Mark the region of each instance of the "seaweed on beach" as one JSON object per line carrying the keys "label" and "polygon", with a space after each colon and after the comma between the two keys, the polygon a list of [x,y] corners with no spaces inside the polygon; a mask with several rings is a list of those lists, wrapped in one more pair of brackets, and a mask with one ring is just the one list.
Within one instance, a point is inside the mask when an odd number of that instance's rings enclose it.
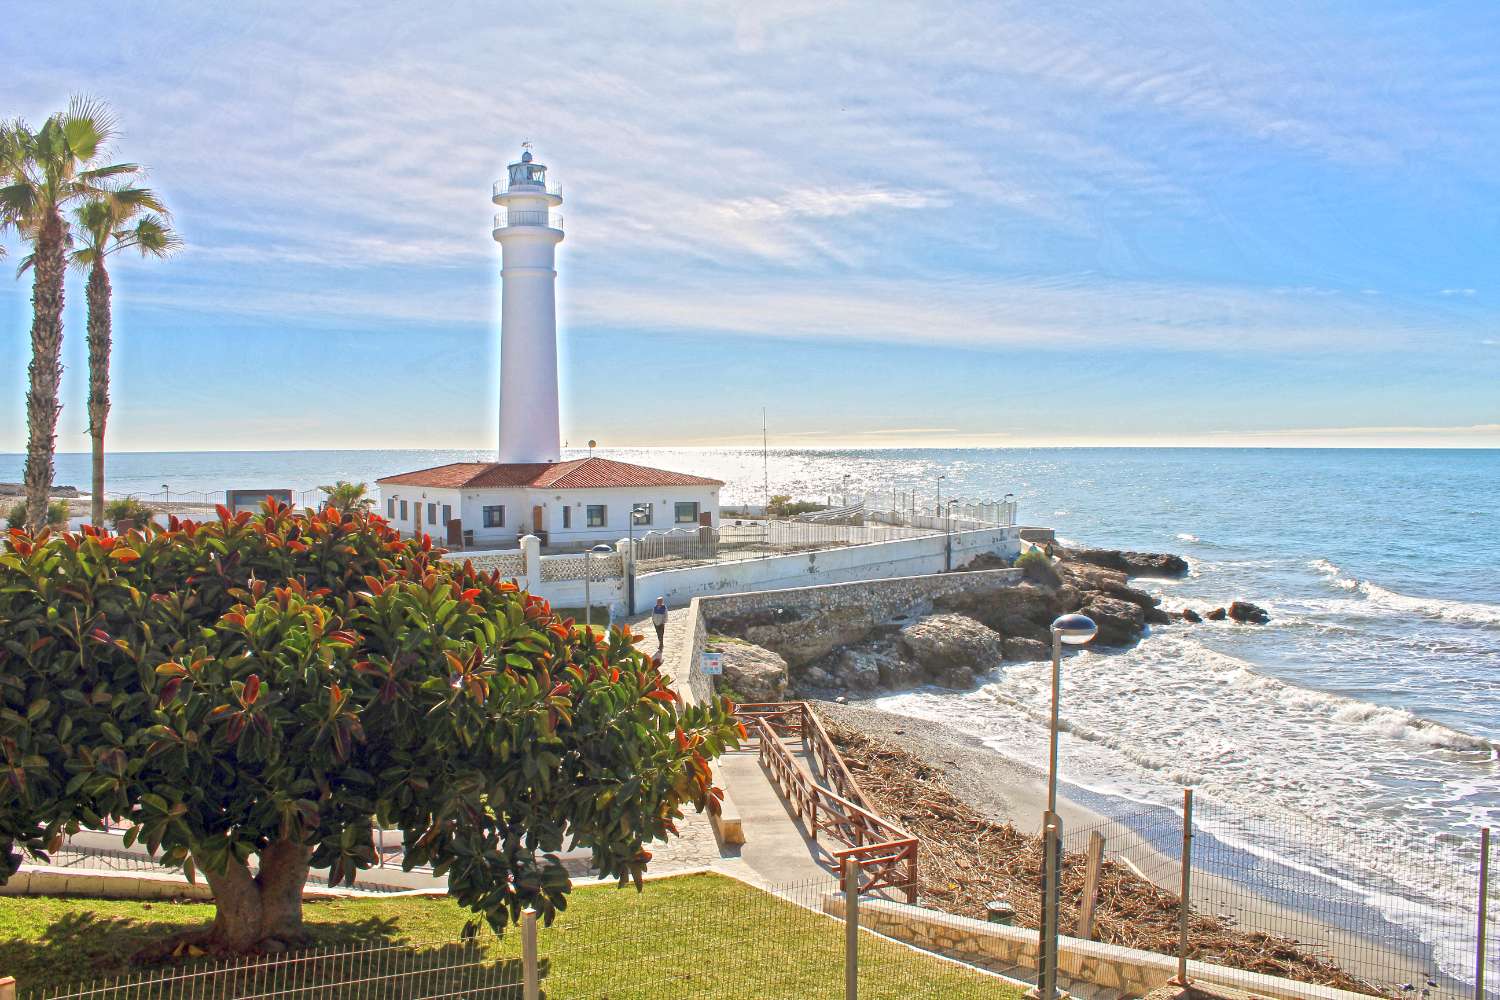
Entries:
{"label": "seaweed on beach", "polygon": [[[1018,925],[1036,928],[1040,918],[1041,838],[1018,831],[1012,824],[991,821],[949,790],[939,768],[899,747],[823,717],[821,721],[863,790],[883,815],[890,817],[921,840],[921,862],[917,869],[921,903],[954,914],[984,919],[986,902],[1002,897],[1014,907]],[[1378,996],[1393,994],[1344,971],[1331,959],[1290,938],[1234,928],[1222,917],[1194,912],[1190,919],[1191,959]],[[1106,943],[1175,956],[1178,945],[1178,897],[1118,861],[1106,859],[1100,869],[1093,938]],[[1067,934],[1076,926],[1088,861],[1082,851],[1064,853],[1060,925]]]}

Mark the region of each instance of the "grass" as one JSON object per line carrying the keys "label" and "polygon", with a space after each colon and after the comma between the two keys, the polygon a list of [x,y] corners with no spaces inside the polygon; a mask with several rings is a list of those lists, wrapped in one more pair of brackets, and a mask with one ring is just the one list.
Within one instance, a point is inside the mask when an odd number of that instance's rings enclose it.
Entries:
{"label": "grass", "polygon": [[[643,892],[609,886],[579,888],[554,925],[539,932],[539,952],[544,964],[543,994],[550,997],[658,1000],[703,996],[754,997],[770,1000],[843,995],[843,924],[718,874],[697,874],[648,882]],[[213,910],[209,904],[0,896],[0,976],[13,975],[24,993],[134,972],[126,957],[143,944],[210,921]],[[435,952],[458,941],[469,915],[448,899],[400,898],[310,902],[305,909],[307,929],[319,946],[344,946],[386,941]],[[860,941],[861,997],[901,1000],[914,996],[1014,1000],[1020,995],[1005,982],[866,933]],[[519,955],[519,933],[513,928],[500,937],[481,935],[488,958],[508,970]],[[809,886],[803,901],[813,903],[830,885]],[[345,976],[364,971],[345,968]]]}

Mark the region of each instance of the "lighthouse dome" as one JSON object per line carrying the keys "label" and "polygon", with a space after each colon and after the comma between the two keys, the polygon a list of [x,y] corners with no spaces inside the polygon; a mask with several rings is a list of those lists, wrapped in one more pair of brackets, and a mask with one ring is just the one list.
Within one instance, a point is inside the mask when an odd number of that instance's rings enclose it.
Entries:
{"label": "lighthouse dome", "polygon": [[533,161],[533,155],[529,150],[522,153],[521,162],[525,163],[529,163]]}

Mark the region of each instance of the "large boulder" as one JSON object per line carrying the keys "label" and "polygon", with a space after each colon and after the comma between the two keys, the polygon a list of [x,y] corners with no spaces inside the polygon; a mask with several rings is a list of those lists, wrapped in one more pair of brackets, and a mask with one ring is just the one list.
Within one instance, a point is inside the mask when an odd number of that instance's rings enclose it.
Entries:
{"label": "large boulder", "polygon": [[1091,596],[1080,612],[1093,619],[1098,627],[1097,642],[1103,645],[1116,646],[1128,645],[1138,640],[1144,631],[1146,619],[1143,609],[1137,604],[1111,597],[1096,594]]}
{"label": "large boulder", "polygon": [[1130,575],[1163,576],[1174,577],[1186,574],[1190,566],[1182,557],[1167,553],[1148,553],[1119,550],[1082,548],[1065,550],[1064,559],[1100,566]]}
{"label": "large boulder", "polygon": [[1222,621],[1226,619],[1227,615],[1226,609],[1220,607],[1210,611],[1204,616],[1207,621]]}
{"label": "large boulder", "polygon": [[846,649],[838,656],[832,673],[840,686],[853,693],[870,693],[881,687],[882,680],[878,655],[865,651]]}
{"label": "large boulder", "polygon": [[1031,638],[1005,636],[1003,648],[1005,661],[1036,661],[1045,660],[1050,657],[1050,643]]}
{"label": "large boulder", "polygon": [[1148,622],[1165,623],[1170,620],[1166,613],[1158,608],[1159,600],[1148,593],[1128,585],[1126,573],[1089,564],[1063,562],[1058,568],[1061,576],[1066,583],[1083,592],[1096,591],[1117,599],[1135,604],[1141,608]]}
{"label": "large boulder", "polygon": [[[958,687],[969,686],[974,675],[984,674],[1001,663],[1004,653],[1003,637],[991,628],[969,617],[952,614],[934,614],[902,627],[898,638],[906,653],[922,667],[927,674],[946,686]],[[967,670],[970,676],[969,684],[961,684],[961,672]]]}
{"label": "large boulder", "polygon": [[785,699],[789,683],[788,664],[782,657],[773,651],[760,646],[738,641],[727,641],[716,644],[722,655],[722,682],[736,691],[746,702],[777,702]]}
{"label": "large boulder", "polygon": [[777,652],[793,667],[810,665],[840,647],[857,643],[867,638],[879,625],[865,606],[838,607],[790,621],[749,625],[742,635],[746,640]]}
{"label": "large boulder", "polygon": [[838,690],[840,686],[839,682],[835,676],[821,667],[814,665],[801,670],[796,676],[797,687],[799,691],[813,690],[818,691],[827,691]]}
{"label": "large boulder", "polygon": [[1265,624],[1269,622],[1271,616],[1262,608],[1249,602],[1235,601],[1230,604],[1226,614],[1233,621],[1244,624]]}

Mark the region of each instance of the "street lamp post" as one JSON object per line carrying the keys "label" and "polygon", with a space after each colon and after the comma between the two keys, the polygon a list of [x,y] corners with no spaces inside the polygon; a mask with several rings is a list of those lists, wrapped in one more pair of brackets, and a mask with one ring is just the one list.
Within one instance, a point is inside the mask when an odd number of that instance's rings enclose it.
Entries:
{"label": "street lamp post", "polygon": [[1058,617],[1052,624],[1052,698],[1049,731],[1049,754],[1047,804],[1043,827],[1043,882],[1041,898],[1042,913],[1039,948],[1041,964],[1038,986],[1039,1000],[1053,1000],[1057,995],[1058,935],[1061,847],[1061,821],[1057,814],[1058,748],[1061,660],[1061,645],[1082,645],[1092,640],[1098,632],[1094,620],[1082,614],[1069,614]]}
{"label": "street lamp post", "polygon": [[952,571],[953,567],[953,507],[959,502],[955,499],[950,499],[948,503],[945,529],[946,545],[946,553],[945,562],[947,571]]}
{"label": "street lamp post", "polygon": [[164,506],[168,506],[170,503],[170,494],[169,485],[165,483],[161,485],[164,492]]}
{"label": "street lamp post", "polygon": [[946,474],[939,474],[936,478],[937,502],[937,515],[941,517],[942,513],[941,483],[946,478]]}
{"label": "street lamp post", "polygon": [[633,531],[638,513],[638,504],[633,502],[629,504],[627,517],[628,541],[627,597],[628,614],[635,615],[635,553],[633,541]]}
{"label": "street lamp post", "polygon": [[585,551],[584,555],[585,563],[585,622],[586,628],[591,628],[591,585],[593,558],[596,553],[608,553],[613,551],[609,545],[600,543]]}

